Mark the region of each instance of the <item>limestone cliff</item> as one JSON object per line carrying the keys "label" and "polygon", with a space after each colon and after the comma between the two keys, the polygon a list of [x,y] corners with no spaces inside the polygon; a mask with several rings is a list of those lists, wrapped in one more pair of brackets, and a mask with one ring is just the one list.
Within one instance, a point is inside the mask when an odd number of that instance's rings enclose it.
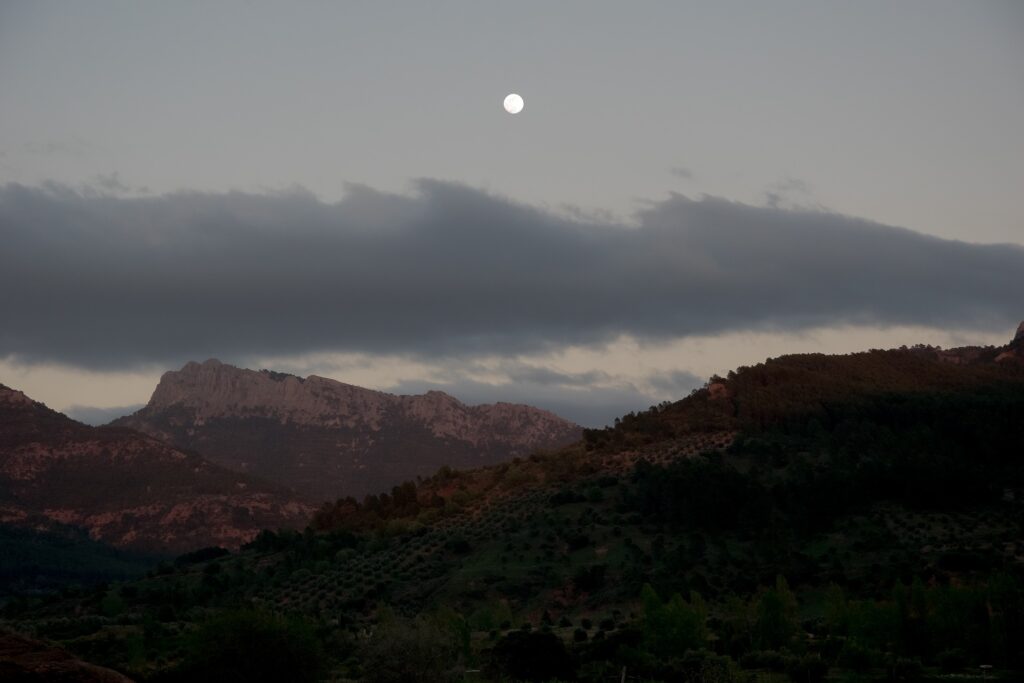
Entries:
{"label": "limestone cliff", "polygon": [[226,467],[255,474],[292,487],[314,500],[380,492],[402,481],[432,473],[444,465],[459,467],[485,465],[580,439],[580,427],[550,412],[526,405],[504,403],[470,406],[443,392],[433,390],[422,395],[397,395],[368,389],[317,376],[301,377],[263,370],[244,370],[212,359],[202,363],[189,362],[180,370],[165,373],[147,405],[136,413],[114,422],[160,438],[178,447],[193,449]]}

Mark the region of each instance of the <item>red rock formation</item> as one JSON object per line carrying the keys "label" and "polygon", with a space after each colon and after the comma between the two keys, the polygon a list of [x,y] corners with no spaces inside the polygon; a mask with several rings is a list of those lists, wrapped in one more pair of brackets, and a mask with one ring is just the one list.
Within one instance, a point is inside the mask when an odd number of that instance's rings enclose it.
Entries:
{"label": "red rock formation", "polygon": [[152,438],[124,428],[98,428],[82,425],[28,398],[23,393],[0,385],[0,523],[36,524],[39,519],[84,527],[92,537],[116,546],[175,553],[210,545],[237,547],[264,528],[304,526],[312,510],[285,489],[221,468],[193,453],[184,452]]}

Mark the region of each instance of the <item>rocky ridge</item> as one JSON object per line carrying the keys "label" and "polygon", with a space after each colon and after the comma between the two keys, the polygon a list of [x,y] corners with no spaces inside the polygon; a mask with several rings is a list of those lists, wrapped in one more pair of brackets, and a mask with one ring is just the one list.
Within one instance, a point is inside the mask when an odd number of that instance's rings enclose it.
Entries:
{"label": "rocky ridge", "polygon": [[313,499],[327,500],[342,496],[375,493],[408,479],[431,474],[442,466],[464,467],[488,464],[577,441],[582,428],[548,411],[529,406],[506,403],[470,406],[439,390],[411,396],[376,391],[313,375],[305,378],[275,372],[241,369],[212,359],[202,363],[189,362],[180,370],[165,373],[146,407],[113,423],[142,431],[178,447],[193,449],[226,467],[252,473],[292,487]]}

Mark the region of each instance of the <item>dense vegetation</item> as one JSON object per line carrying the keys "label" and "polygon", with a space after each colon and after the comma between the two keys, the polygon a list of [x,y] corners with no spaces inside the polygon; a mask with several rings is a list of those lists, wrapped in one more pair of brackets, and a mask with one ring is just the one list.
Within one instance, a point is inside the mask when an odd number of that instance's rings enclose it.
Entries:
{"label": "dense vegetation", "polygon": [[100,582],[142,577],[157,560],[153,557],[118,550],[90,539],[84,531],[56,524],[48,520],[40,520],[39,524],[44,530],[0,525],[0,598],[36,592],[57,590],[72,585],[86,585]]}
{"label": "dense vegetation", "polygon": [[60,642],[81,657],[152,681],[200,680],[202,671],[230,681],[230,662],[246,662],[243,680],[277,680],[358,679],[372,682],[466,680],[618,680],[624,666],[633,681],[918,680],[956,674],[961,681],[984,676],[1014,679],[1024,671],[1024,425],[1024,388],[1019,373],[938,365],[913,350],[853,355],[845,365],[815,355],[744,369],[684,401],[623,418],[615,428],[590,432],[578,447],[470,472],[442,471],[429,480],[399,486],[387,494],[326,505],[305,533],[265,531],[239,554],[209,549],[160,566],[143,579],[8,601],[3,614],[11,626]]}

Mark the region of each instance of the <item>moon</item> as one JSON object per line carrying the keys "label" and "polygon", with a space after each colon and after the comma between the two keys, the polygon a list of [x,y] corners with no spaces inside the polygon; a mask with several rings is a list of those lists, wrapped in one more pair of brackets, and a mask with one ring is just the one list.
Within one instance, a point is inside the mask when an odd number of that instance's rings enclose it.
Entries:
{"label": "moon", "polygon": [[511,114],[516,114],[522,111],[524,107],[524,100],[519,94],[511,93],[504,98],[503,105],[506,111]]}

